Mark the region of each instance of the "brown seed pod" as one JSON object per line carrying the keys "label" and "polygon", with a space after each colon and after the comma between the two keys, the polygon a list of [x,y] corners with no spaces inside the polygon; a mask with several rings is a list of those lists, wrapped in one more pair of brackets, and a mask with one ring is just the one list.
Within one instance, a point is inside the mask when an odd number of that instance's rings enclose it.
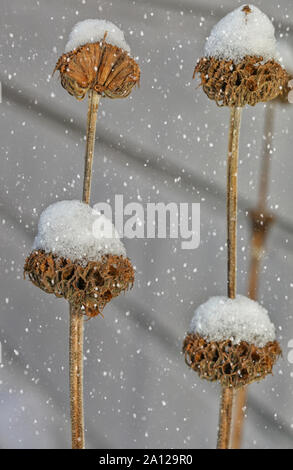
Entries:
{"label": "brown seed pod", "polygon": [[39,250],[34,250],[26,260],[24,268],[24,278],[27,274],[32,283],[47,293],[53,293],[57,297],[63,297],[76,306],[82,309],[87,316],[93,317],[101,313],[106,304],[113,298],[117,296],[122,292],[132,287],[134,280],[134,270],[129,259],[122,256],[113,255],[109,254],[102,257],[101,261],[90,261],[84,266],[77,262],[73,262],[69,259]]}
{"label": "brown seed pod", "polygon": [[220,60],[213,57],[204,57],[200,59],[195,68],[193,78],[199,72],[201,79],[201,85],[205,93],[210,99],[215,100],[218,106],[229,106],[242,107],[247,104],[253,106],[259,102],[266,102],[288,93],[288,87],[289,75],[282,66],[273,60],[263,63],[263,58],[254,56],[246,56],[242,61],[236,64],[231,60]]}
{"label": "brown seed pod", "polygon": [[261,348],[243,341],[238,344],[233,345],[231,340],[227,340],[218,342],[212,341],[209,342],[199,335],[191,333],[187,335],[184,341],[183,348],[186,364],[198,373],[200,377],[209,381],[219,381],[223,387],[228,387],[239,388],[255,381],[259,381],[267,375],[272,373],[272,368],[278,358],[281,354],[281,349],[277,341],[267,343],[264,347]]}
{"label": "brown seed pod", "polygon": [[112,98],[124,98],[128,96],[134,86],[139,84],[140,76],[140,69],[138,64],[123,49],[105,42],[106,33],[102,42],[88,43],[62,55],[57,62],[54,72],[59,69],[61,80],[61,84],[68,92],[78,100],[82,100],[90,89],[95,90],[98,94]]}

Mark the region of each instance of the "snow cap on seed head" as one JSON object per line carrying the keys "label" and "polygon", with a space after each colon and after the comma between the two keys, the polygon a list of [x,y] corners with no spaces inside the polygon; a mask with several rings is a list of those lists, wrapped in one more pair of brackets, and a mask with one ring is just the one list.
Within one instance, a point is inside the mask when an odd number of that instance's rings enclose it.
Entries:
{"label": "snow cap on seed head", "polygon": [[243,5],[229,13],[214,26],[206,42],[204,53],[205,57],[213,57],[222,60],[233,60],[234,63],[238,63],[246,56],[254,56],[263,57],[265,62],[276,57],[276,43],[274,26],[267,16],[256,7],[252,5]]}
{"label": "snow cap on seed head", "polygon": [[77,200],[65,200],[53,204],[47,207],[41,214],[38,227],[38,232],[34,242],[33,249],[43,250],[72,260],[89,261],[98,261],[105,255],[109,254],[126,256],[126,252],[117,232],[111,221],[104,216],[99,214],[88,205]]}
{"label": "snow cap on seed head", "polygon": [[125,42],[124,32],[113,23],[103,19],[88,19],[77,23],[76,23],[71,32],[67,43],[65,47],[65,51],[66,53],[88,43],[94,43],[102,41],[107,32],[106,42],[118,47],[130,53],[130,48],[126,41]]}
{"label": "snow cap on seed head", "polygon": [[231,340],[234,345],[243,341],[254,344],[258,347],[263,347],[267,343],[275,340],[275,327],[269,318],[267,310],[257,302],[241,295],[238,295],[234,300],[224,296],[217,296],[209,298],[208,301],[199,306],[196,310],[190,326],[190,333],[197,333],[203,337],[211,341],[218,341]]}

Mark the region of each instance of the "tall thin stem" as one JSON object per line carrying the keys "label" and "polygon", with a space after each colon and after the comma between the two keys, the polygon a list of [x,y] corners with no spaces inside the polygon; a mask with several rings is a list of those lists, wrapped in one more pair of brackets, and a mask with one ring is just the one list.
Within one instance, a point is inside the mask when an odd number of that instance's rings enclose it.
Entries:
{"label": "tall thin stem", "polygon": [[220,408],[218,440],[217,449],[228,449],[230,441],[230,433],[232,416],[233,400],[233,388],[223,387],[222,392]]}
{"label": "tall thin stem", "polygon": [[70,395],[71,417],[72,441],[72,449],[84,449],[84,424],[83,401],[83,317],[79,310],[75,308],[71,303],[70,306],[70,324],[69,347],[69,360],[70,382]]}
{"label": "tall thin stem", "polygon": [[[238,171],[239,138],[242,108],[234,107],[230,107],[230,122],[227,167],[227,249],[228,253],[227,272],[227,277],[228,297],[232,299],[236,298],[237,264],[237,193]],[[217,449],[229,449],[231,428],[231,422],[233,403],[233,389],[223,386],[219,417],[219,427]]]}
{"label": "tall thin stem", "polygon": [[100,99],[100,95],[94,90],[90,90],[88,96],[88,112],[87,119],[86,150],[85,159],[84,176],[83,197],[83,201],[89,204],[90,200],[90,196],[92,175],[92,167],[94,152],[96,129],[96,125],[98,108]]}
{"label": "tall thin stem", "polygon": [[[251,214],[252,220],[251,259],[250,264],[249,281],[248,294],[251,299],[256,300],[258,296],[259,277],[261,256],[264,247],[267,230],[273,220],[266,215],[266,205],[268,190],[270,163],[270,155],[272,147],[272,142],[274,126],[275,110],[275,105],[272,103],[267,103],[265,115],[264,133],[265,137],[261,167],[258,203],[256,210]],[[245,409],[247,398],[247,386],[237,390],[235,404],[235,416],[233,425],[232,442],[232,449],[240,449],[242,439]],[[263,226],[258,226],[253,219],[256,217],[263,218]]]}
{"label": "tall thin stem", "polygon": [[233,107],[230,109],[231,115],[230,120],[229,139],[227,169],[227,239],[228,261],[227,267],[228,273],[228,280],[227,284],[228,288],[228,297],[234,299],[236,295],[237,254],[237,215],[238,183],[238,163],[239,143],[239,139],[241,119],[241,114],[242,108]]}
{"label": "tall thin stem", "polygon": [[[82,449],[85,447],[84,432],[84,416],[83,393],[83,314],[70,303],[70,333],[69,340],[70,386],[71,419],[72,439],[72,449]],[[100,97],[94,90],[90,90],[88,96],[88,112],[87,119],[86,148],[84,174],[83,197],[83,202],[89,204],[90,200],[92,173],[92,168],[95,142],[97,114]]]}

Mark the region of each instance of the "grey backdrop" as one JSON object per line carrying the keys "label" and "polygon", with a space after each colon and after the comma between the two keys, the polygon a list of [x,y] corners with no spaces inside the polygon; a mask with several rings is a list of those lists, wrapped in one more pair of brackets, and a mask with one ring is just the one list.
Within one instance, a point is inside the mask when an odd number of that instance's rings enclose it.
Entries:
{"label": "grey backdrop", "polygon": [[[48,204],[61,199],[80,198],[82,186],[86,102],[79,103],[62,89],[57,76],[51,78],[52,71],[73,25],[79,20],[98,17],[109,19],[122,27],[141,68],[141,87],[124,100],[103,100],[100,108],[97,131],[92,202],[113,200],[115,194],[123,194],[126,201],[201,202],[201,245],[196,251],[182,251],[177,240],[125,240],[128,253],[136,267],[136,282],[132,292],[111,302],[104,312],[104,317],[88,321],[85,326],[85,409],[87,446],[93,448],[157,447],[213,448],[215,444],[220,388],[201,381],[185,365],[181,352],[181,344],[195,307],[212,295],[225,293],[226,276],[225,229],[225,170],[228,112],[208,100],[192,79],[193,68],[212,25],[229,11],[242,3],[235,0],[136,0],[103,1],[91,0],[2,0],[0,10],[0,78],[2,83],[1,126],[1,314],[0,335],[3,356],[0,372],[0,447],[5,448],[53,448],[70,446],[68,391],[68,307],[66,302],[45,294],[23,279],[23,264],[32,244],[39,215]],[[292,302],[293,296],[292,131],[293,107],[276,107],[276,127],[272,160],[269,203],[277,217],[268,240],[268,251],[263,263],[260,297],[276,325],[283,352],[273,377],[250,387],[244,442],[246,448],[289,448],[293,441],[293,365],[288,362],[288,342],[293,336]],[[258,174],[263,142],[264,104],[244,111],[241,140],[238,292],[246,294],[250,228],[246,209],[254,206],[257,198]],[[255,0],[256,4],[274,19],[277,35],[292,44],[292,0],[267,1]]]}

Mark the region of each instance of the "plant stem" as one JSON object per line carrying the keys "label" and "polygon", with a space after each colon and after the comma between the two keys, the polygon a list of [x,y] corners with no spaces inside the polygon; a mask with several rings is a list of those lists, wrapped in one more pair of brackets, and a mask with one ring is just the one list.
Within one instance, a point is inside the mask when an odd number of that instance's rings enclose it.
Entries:
{"label": "plant stem", "polygon": [[96,129],[96,124],[98,108],[99,103],[100,99],[100,95],[94,90],[90,90],[88,94],[88,111],[87,120],[86,149],[85,160],[84,175],[83,198],[83,202],[90,204],[90,197],[92,174],[92,167],[94,152]]}
{"label": "plant stem", "polygon": [[[227,168],[227,238],[228,260],[227,266],[228,270],[227,275],[228,297],[232,299],[236,298],[237,256],[237,191],[238,169],[239,138],[242,108],[238,107],[230,107],[230,121],[229,138]],[[229,449],[231,428],[231,422],[233,402],[233,388],[223,387],[220,409],[219,420],[219,427],[217,449]]]}
{"label": "plant stem", "polygon": [[228,449],[230,441],[230,434],[232,414],[233,402],[233,389],[228,387],[223,387],[222,392],[220,409],[219,424],[218,438],[217,449]]}
{"label": "plant stem", "polygon": [[[272,140],[274,127],[275,107],[273,103],[267,103],[265,117],[264,134],[266,138],[264,142],[263,154],[261,167],[258,206],[256,212],[251,214],[252,218],[256,216],[260,218],[262,213],[264,222],[263,231],[259,229],[252,219],[252,225],[253,229],[251,243],[251,255],[249,279],[248,295],[251,299],[256,300],[258,296],[259,274],[259,268],[261,260],[260,254],[262,253],[265,242],[266,232],[271,223],[266,223],[266,204],[268,189],[270,162],[270,154],[272,147]],[[233,426],[232,441],[232,449],[239,449],[241,445],[243,430],[245,408],[247,397],[247,386],[237,390],[235,404],[235,417]],[[270,222],[274,221],[271,217]]]}
{"label": "plant stem", "polygon": [[72,449],[84,449],[84,424],[83,401],[83,317],[79,310],[75,308],[71,303],[70,306],[70,319],[69,352],[70,387],[71,422],[72,436]]}
{"label": "plant stem", "polygon": [[245,412],[245,408],[247,396],[247,388],[246,386],[239,389],[236,393],[235,401],[234,416],[233,428],[232,437],[232,446],[231,444],[232,449],[239,449],[241,445],[242,438],[243,426]]}
{"label": "plant stem", "polygon": [[228,297],[232,299],[236,298],[236,285],[237,263],[237,194],[238,190],[237,186],[238,178],[238,162],[239,142],[239,138],[242,108],[234,107],[230,108],[231,116],[230,121],[228,155],[227,168],[227,238],[228,260]]}
{"label": "plant stem", "polygon": [[[70,345],[69,352],[70,374],[70,392],[71,414],[72,446],[73,449],[84,449],[85,445],[84,436],[84,416],[83,393],[83,313],[70,304]],[[83,202],[89,204],[90,200],[92,173],[92,167],[94,152],[97,114],[100,97],[94,90],[90,90],[88,94],[88,112],[87,119],[86,148],[84,174],[83,197]]]}

